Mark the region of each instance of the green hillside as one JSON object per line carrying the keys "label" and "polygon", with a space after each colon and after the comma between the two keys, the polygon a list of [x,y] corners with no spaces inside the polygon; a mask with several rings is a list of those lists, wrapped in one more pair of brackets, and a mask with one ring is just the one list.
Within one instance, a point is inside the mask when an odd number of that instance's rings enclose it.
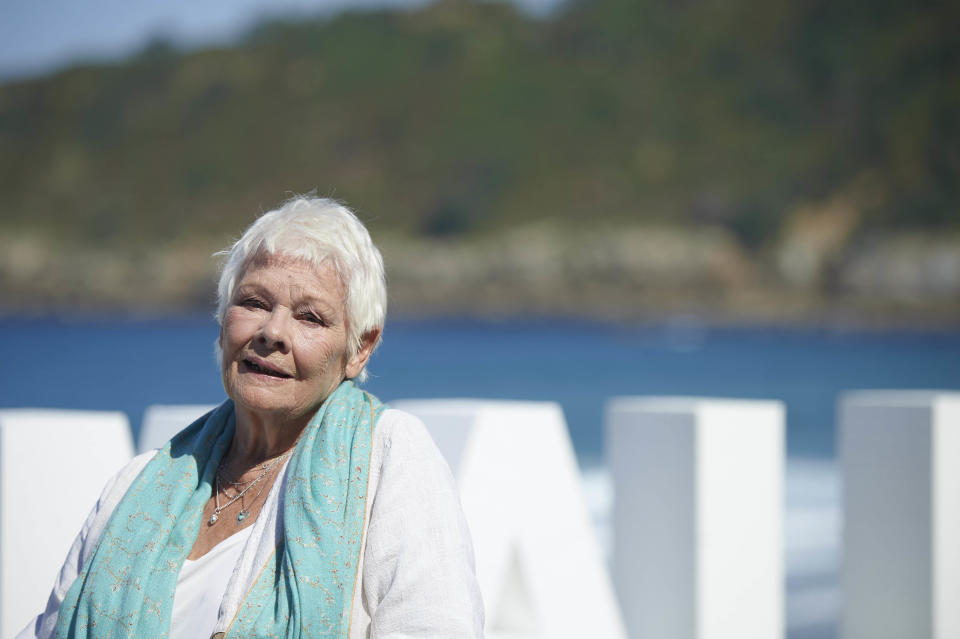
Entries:
{"label": "green hillside", "polygon": [[122,64],[73,68],[50,77],[0,86],[0,225],[91,241],[152,243],[237,232],[261,208],[273,206],[287,192],[313,189],[348,200],[377,228],[432,235],[487,232],[524,221],[548,218],[574,229],[597,220],[719,224],[733,229],[747,247],[762,245],[798,205],[853,192],[861,214],[857,228],[957,226],[960,195],[960,53],[956,32],[960,12],[954,3],[746,0],[660,2],[607,0],[575,3],[549,18],[533,19],[507,5],[450,0],[420,10],[349,13],[323,21],[262,24],[234,47],[180,54],[159,42]]}
{"label": "green hillside", "polygon": [[393,310],[403,313],[554,313],[617,317],[694,313],[749,320],[798,321],[856,317],[868,322],[960,319],[960,9],[958,3],[830,0],[584,0],[542,19],[528,16],[505,4],[445,0],[418,10],[350,12],[332,18],[260,24],[232,47],[183,53],[160,41],[116,65],[77,66],[47,77],[0,86],[0,310],[67,308],[206,309],[212,297],[212,253],[289,193],[316,190],[356,207],[385,251]]}

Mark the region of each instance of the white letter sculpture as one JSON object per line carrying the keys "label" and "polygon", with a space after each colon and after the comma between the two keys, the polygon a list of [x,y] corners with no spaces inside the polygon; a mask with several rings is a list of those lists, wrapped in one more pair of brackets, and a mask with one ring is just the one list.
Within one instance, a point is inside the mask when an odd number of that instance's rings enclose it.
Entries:
{"label": "white letter sculpture", "polygon": [[473,400],[405,400],[390,404],[422,418],[455,474],[474,543],[479,581],[487,610],[487,639],[625,639],[625,634],[615,598],[590,521],[576,462],[562,412],[556,403]]}
{"label": "white letter sculpture", "polygon": [[688,398],[624,397],[609,401],[606,416],[606,450],[613,481],[614,501],[612,562],[615,584],[631,639],[773,639],[784,634],[783,508],[784,444],[784,409],[781,402]]}
{"label": "white letter sculpture", "polygon": [[137,450],[141,453],[164,446],[166,442],[201,416],[218,406],[212,403],[211,405],[151,405],[145,411],[139,436]]}
{"label": "white letter sculpture", "polygon": [[960,636],[960,393],[912,391],[860,391],[846,394],[841,400],[839,437],[844,485],[844,512],[841,639],[954,639]]}
{"label": "white letter sculpture", "polygon": [[0,410],[0,637],[13,637],[34,616],[44,609],[52,586],[70,547],[107,482],[133,456],[133,445],[127,418],[124,413],[34,409]]}

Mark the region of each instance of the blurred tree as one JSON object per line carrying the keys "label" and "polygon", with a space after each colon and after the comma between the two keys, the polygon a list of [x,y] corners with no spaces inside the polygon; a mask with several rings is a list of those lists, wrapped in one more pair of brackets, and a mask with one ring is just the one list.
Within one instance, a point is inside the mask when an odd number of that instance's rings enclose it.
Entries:
{"label": "blurred tree", "polygon": [[444,0],[419,9],[352,11],[328,19],[264,22],[234,46],[182,54],[160,40],[122,64],[77,67],[43,78],[0,86],[0,227],[25,227],[86,242],[152,243],[232,233],[288,191],[318,188],[374,214],[373,224],[400,232],[441,236],[482,233],[545,217],[572,229],[601,220],[727,225],[751,250],[766,247],[798,203],[822,201],[866,182],[874,185],[858,203],[864,228],[957,227],[960,195],[960,52],[953,28],[960,17],[954,3],[832,0],[575,0],[543,19],[522,15],[509,4]]}

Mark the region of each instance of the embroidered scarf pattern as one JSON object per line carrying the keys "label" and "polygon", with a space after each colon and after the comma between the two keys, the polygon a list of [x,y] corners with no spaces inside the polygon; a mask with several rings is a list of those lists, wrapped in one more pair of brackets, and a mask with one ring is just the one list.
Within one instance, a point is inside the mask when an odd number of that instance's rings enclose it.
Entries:
{"label": "embroidered scarf pattern", "polygon": [[[226,637],[347,638],[365,522],[370,456],[375,425],[384,408],[378,400],[346,380],[328,397],[305,429],[288,464],[283,497],[283,533],[275,551],[246,596],[228,630]],[[145,467],[115,509],[91,557],[68,592],[60,608],[55,634],[58,638],[168,637],[178,574],[199,532],[204,506],[212,494],[213,477],[232,440],[235,426],[234,404],[229,400],[176,435]]]}

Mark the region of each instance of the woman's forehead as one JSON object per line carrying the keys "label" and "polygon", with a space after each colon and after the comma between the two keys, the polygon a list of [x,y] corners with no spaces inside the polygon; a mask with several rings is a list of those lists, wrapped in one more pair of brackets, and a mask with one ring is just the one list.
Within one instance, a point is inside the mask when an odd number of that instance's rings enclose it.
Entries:
{"label": "woman's forehead", "polygon": [[252,255],[247,262],[247,269],[258,267],[283,267],[308,268],[318,270],[332,264],[333,260],[332,256],[324,256],[318,261],[311,260],[305,257],[294,254],[279,252],[269,252],[263,248]]}
{"label": "woman's forehead", "polygon": [[248,261],[240,276],[240,280],[253,269],[264,268],[286,268],[295,271],[311,272],[318,277],[325,278],[332,272],[343,283],[345,283],[335,258],[333,255],[326,255],[317,260],[309,259],[305,257],[283,253],[272,253],[262,250],[254,254]]}
{"label": "woman's forehead", "polygon": [[[318,265],[307,259],[288,255],[260,253],[253,258],[244,270],[238,282],[238,286],[257,283],[262,285],[270,283],[289,285],[302,290],[308,296],[312,292],[329,294],[335,291],[342,296],[345,292],[344,283],[332,259],[324,258]],[[318,288],[323,290],[312,291]]]}

